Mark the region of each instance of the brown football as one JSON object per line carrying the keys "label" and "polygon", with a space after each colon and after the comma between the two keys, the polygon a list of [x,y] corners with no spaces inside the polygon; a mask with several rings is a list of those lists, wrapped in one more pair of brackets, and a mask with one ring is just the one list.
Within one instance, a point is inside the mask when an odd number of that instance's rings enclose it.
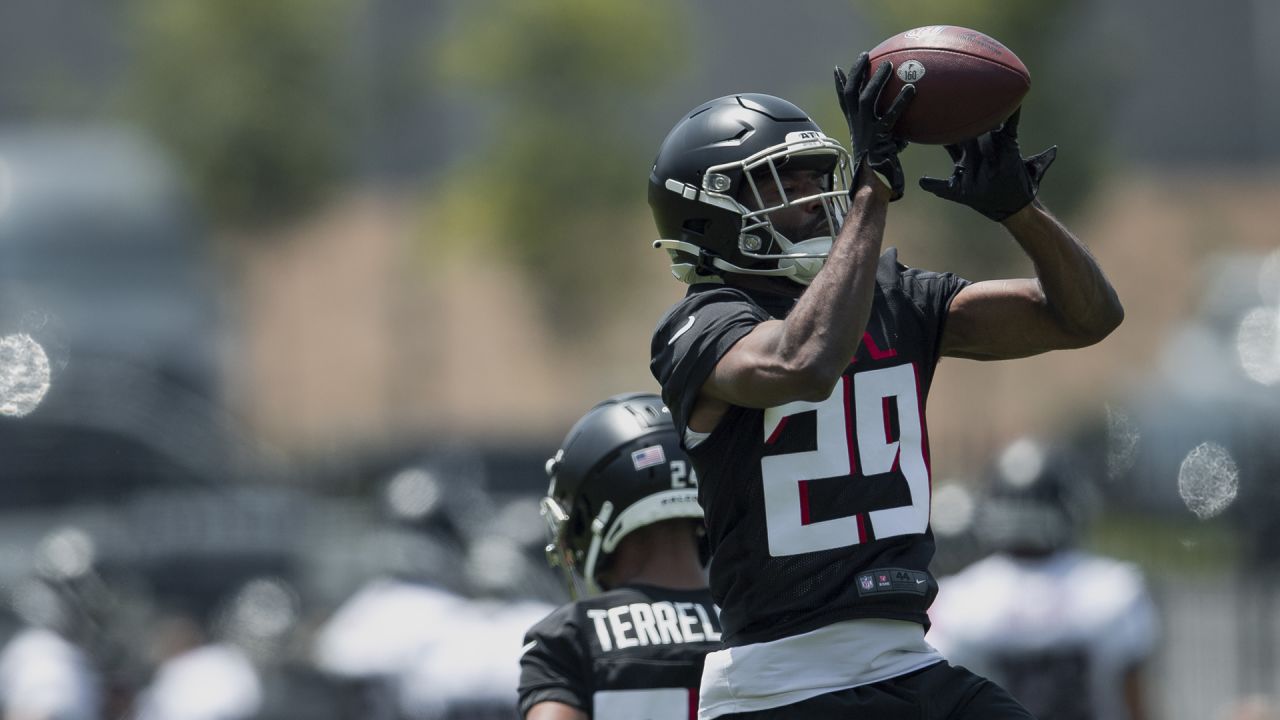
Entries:
{"label": "brown football", "polygon": [[963,141],[998,127],[1017,109],[1030,87],[1030,76],[1023,62],[1003,44],[980,32],[957,26],[937,25],[917,28],[892,36],[870,51],[871,73],[885,60],[893,62],[893,72],[878,101],[878,111],[884,113],[905,83],[916,85],[916,95],[898,122],[894,132],[912,142],[927,144],[949,144]]}

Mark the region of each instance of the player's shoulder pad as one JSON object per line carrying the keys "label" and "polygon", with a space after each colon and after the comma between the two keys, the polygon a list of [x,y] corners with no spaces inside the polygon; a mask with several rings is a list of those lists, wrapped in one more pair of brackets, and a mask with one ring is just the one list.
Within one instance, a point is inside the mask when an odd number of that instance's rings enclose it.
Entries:
{"label": "player's shoulder pad", "polygon": [[670,308],[656,326],[652,342],[652,348],[656,354],[663,346],[670,345],[692,329],[691,320],[702,314],[704,310],[717,304],[748,305],[758,314],[762,321],[770,316],[749,294],[739,289],[717,284],[703,284],[692,286],[686,296]]}
{"label": "player's shoulder pad", "polygon": [[670,308],[659,324],[660,328],[670,323],[672,319],[713,304],[725,302],[745,302],[753,305],[757,304],[748,293],[740,289],[720,284],[699,284],[691,287],[684,297]]}
{"label": "player's shoulder pad", "polygon": [[890,247],[882,253],[879,259],[876,275],[877,283],[882,289],[887,290],[901,286],[903,274],[911,269],[901,263],[898,258],[898,251],[896,247]]}
{"label": "player's shoulder pad", "polygon": [[575,632],[578,622],[578,608],[579,602],[571,602],[560,606],[532,626],[527,632],[525,638],[526,642],[549,637],[561,636]]}

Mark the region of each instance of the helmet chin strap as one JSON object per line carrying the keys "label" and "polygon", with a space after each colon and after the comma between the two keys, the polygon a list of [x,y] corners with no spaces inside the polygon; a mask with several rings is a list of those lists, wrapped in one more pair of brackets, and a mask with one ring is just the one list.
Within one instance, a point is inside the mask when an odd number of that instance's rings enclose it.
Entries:
{"label": "helmet chin strap", "polygon": [[592,539],[587,551],[583,571],[583,575],[586,581],[588,591],[594,594],[600,592],[600,588],[595,578],[597,561],[603,540],[604,531],[613,513],[614,507],[611,501],[605,501],[602,505],[599,513],[591,524]]}
{"label": "helmet chin strap", "polygon": [[779,267],[787,267],[792,269],[793,273],[790,277],[793,281],[808,286],[826,262],[833,241],[831,236],[812,238],[796,243],[788,243],[785,239],[775,234],[786,251],[779,259]]}
{"label": "helmet chin strap", "polygon": [[[821,255],[803,253],[804,257],[794,257],[789,254],[758,256],[763,259],[775,259],[780,261],[778,268],[758,269],[744,268],[718,257],[712,257],[710,264],[717,269],[724,272],[760,276],[783,277],[807,286],[812,280],[825,262],[825,253]],[[702,249],[694,244],[675,240],[658,240],[653,243],[655,248],[681,251],[702,258],[706,257]],[[690,284],[696,281],[692,266],[685,272],[676,271],[673,264],[673,273],[679,279]],[[807,243],[824,242],[826,250],[830,248],[831,238],[815,238],[792,245],[793,249],[800,247]]]}

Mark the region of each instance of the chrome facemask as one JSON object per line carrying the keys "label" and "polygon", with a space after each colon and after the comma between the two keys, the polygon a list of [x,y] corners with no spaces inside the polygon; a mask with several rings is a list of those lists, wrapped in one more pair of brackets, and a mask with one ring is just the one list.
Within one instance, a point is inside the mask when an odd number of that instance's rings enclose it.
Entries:
{"label": "chrome facemask", "polygon": [[[724,272],[785,277],[807,286],[823,266],[849,206],[849,189],[852,184],[852,165],[848,152],[839,143],[816,130],[788,133],[784,143],[767,148],[743,160],[710,167],[702,178],[700,201],[735,212],[742,217],[737,249],[751,260],[774,261],[774,267],[742,268],[721,258],[713,258],[711,265]],[[792,241],[776,227],[770,218],[774,212],[819,201],[825,216],[826,235]],[[791,197],[785,190],[781,173],[799,164],[829,167],[829,186],[820,192]],[[746,192],[754,199],[757,209],[749,208],[729,193],[735,176],[743,177]],[[701,250],[692,244],[673,240],[658,240],[655,247],[682,251],[698,256]],[[774,186],[779,202],[765,207],[761,190],[771,182]],[[668,181],[669,189],[676,192],[691,190],[674,181]],[[677,277],[692,282],[681,276],[681,268],[672,266]],[[685,274],[692,276],[691,265]]]}
{"label": "chrome facemask", "polygon": [[[755,201],[756,210],[743,209],[743,226],[739,240],[739,249],[745,256],[758,260],[777,260],[778,269],[791,271],[787,277],[807,286],[823,265],[848,209],[848,192],[852,179],[848,153],[838,143],[823,135],[811,131],[790,134],[784,146],[772,148],[749,158],[741,163],[746,190]],[[771,216],[774,212],[819,201],[824,212],[826,235],[796,240],[789,238],[774,225]],[[830,164],[830,186],[820,192],[792,197],[786,192],[781,173],[801,163],[811,164],[815,162]],[[779,202],[765,207],[761,189],[771,182]]]}

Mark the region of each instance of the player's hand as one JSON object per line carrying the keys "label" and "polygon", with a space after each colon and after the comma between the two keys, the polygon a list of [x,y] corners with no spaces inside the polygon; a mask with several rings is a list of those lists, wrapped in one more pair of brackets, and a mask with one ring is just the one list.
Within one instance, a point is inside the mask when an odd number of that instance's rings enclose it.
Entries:
{"label": "player's hand", "polygon": [[864,165],[878,173],[891,188],[891,200],[902,198],[905,178],[897,154],[908,145],[906,141],[893,135],[893,128],[915,94],[915,85],[905,84],[884,116],[877,116],[875,107],[892,69],[892,64],[887,61],[881,63],[869,80],[870,64],[868,53],[864,52],[856,59],[847,76],[838,66],[835,70],[835,81],[838,99],[849,128],[853,148],[855,189],[859,181],[860,173]]}
{"label": "player's hand", "polygon": [[955,164],[953,175],[947,179],[924,177],[920,179],[920,187],[942,198],[966,205],[995,221],[1002,221],[1030,204],[1036,197],[1041,179],[1058,154],[1056,145],[1030,158],[1021,157],[1017,137],[1017,128],[1021,111],[1019,107],[1000,128],[960,144],[945,146]]}

